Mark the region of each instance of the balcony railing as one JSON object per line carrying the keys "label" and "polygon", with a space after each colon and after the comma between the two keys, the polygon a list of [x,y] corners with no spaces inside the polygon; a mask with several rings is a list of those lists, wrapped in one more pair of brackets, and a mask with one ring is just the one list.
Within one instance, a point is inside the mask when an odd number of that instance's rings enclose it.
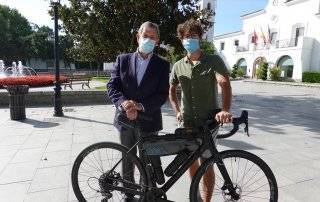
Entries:
{"label": "balcony railing", "polygon": [[298,44],[298,38],[294,38],[290,39],[282,40],[277,40],[275,44],[275,47],[278,48],[283,48],[296,47]]}
{"label": "balcony railing", "polygon": [[245,47],[241,46],[237,46],[236,48],[236,52],[244,52],[249,51],[249,49]]}
{"label": "balcony railing", "polygon": [[236,52],[243,52],[259,50],[266,50],[272,48],[281,49],[279,48],[284,48],[297,47],[300,42],[300,39],[302,43],[303,37],[298,37],[300,38],[294,38],[290,39],[280,40],[274,41],[270,43],[265,43],[249,44],[248,47],[242,46],[236,46],[235,49]]}

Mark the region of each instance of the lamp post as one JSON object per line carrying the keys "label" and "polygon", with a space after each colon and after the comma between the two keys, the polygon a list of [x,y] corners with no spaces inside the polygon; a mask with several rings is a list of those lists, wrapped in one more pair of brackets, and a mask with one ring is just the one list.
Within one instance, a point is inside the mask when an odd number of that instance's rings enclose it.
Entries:
{"label": "lamp post", "polygon": [[59,61],[58,48],[59,50],[58,25],[58,8],[60,4],[60,0],[51,0],[51,5],[53,6],[54,12],[54,29],[55,35],[54,46],[54,50],[55,70],[55,75],[54,102],[54,116],[60,117],[63,116],[62,104],[61,93],[60,73]]}

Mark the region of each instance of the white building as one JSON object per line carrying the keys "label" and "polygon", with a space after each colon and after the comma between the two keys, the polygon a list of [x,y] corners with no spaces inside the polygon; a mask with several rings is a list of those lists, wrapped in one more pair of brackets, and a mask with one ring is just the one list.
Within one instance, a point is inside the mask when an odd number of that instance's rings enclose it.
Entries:
{"label": "white building", "polygon": [[[214,25],[215,19],[216,4],[217,0],[200,0],[198,4],[199,4],[200,10],[205,9],[212,10],[212,11],[214,14],[210,20]],[[203,39],[210,41],[213,39],[214,35],[214,26],[213,26],[203,35]]]}
{"label": "white building", "polygon": [[291,78],[298,80],[302,80],[302,72],[309,71],[320,71],[320,0],[269,0],[268,4],[265,9],[246,14],[241,16],[243,22],[243,26],[241,31],[219,35],[214,37],[214,43],[219,53],[225,61],[229,68],[236,64],[244,69],[247,75],[251,77],[256,77],[256,70],[262,62],[268,62],[270,67],[275,66],[281,67],[281,76]]}

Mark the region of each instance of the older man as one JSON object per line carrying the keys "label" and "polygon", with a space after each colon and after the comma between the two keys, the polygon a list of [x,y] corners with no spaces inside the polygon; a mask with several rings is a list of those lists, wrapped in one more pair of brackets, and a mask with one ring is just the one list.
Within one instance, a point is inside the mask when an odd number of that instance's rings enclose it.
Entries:
{"label": "older man", "polygon": [[[113,70],[111,74],[111,79],[107,85],[109,97],[116,107],[116,114],[114,124],[119,131],[121,144],[122,144],[130,148],[137,142],[135,131],[122,128],[117,119],[117,114],[120,106],[125,110],[127,118],[131,120],[137,119],[138,112],[143,112],[152,117],[152,121],[141,120],[141,128],[144,135],[157,135],[158,131],[162,129],[162,123],[161,106],[166,102],[169,92],[169,63],[153,53],[154,48],[159,42],[159,27],[155,24],[150,22],[146,22],[141,25],[137,35],[137,41],[139,45],[136,52],[132,53],[124,54],[118,56]],[[133,180],[133,175],[134,169],[132,163],[124,160],[123,164],[123,173],[128,174],[124,176],[124,178],[131,181]],[[156,172],[157,178],[157,182],[160,184],[164,183],[163,175],[160,174],[161,165],[160,158],[151,159],[158,169]],[[129,201],[132,196],[127,196]],[[136,153],[136,149],[132,152]]]}

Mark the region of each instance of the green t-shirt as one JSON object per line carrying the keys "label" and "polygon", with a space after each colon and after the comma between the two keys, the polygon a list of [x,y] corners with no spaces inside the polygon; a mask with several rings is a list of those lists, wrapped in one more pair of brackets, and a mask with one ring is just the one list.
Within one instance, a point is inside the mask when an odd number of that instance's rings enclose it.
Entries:
{"label": "green t-shirt", "polygon": [[176,85],[180,84],[182,89],[181,106],[183,117],[185,127],[197,127],[201,125],[205,121],[209,118],[214,109],[219,108],[217,97],[218,90],[217,88],[216,73],[223,75],[229,75],[229,72],[224,63],[222,59],[217,55],[210,55],[203,53],[198,62],[196,62],[193,65],[186,56],[174,64],[172,70],[170,78],[170,82],[172,85]]}

